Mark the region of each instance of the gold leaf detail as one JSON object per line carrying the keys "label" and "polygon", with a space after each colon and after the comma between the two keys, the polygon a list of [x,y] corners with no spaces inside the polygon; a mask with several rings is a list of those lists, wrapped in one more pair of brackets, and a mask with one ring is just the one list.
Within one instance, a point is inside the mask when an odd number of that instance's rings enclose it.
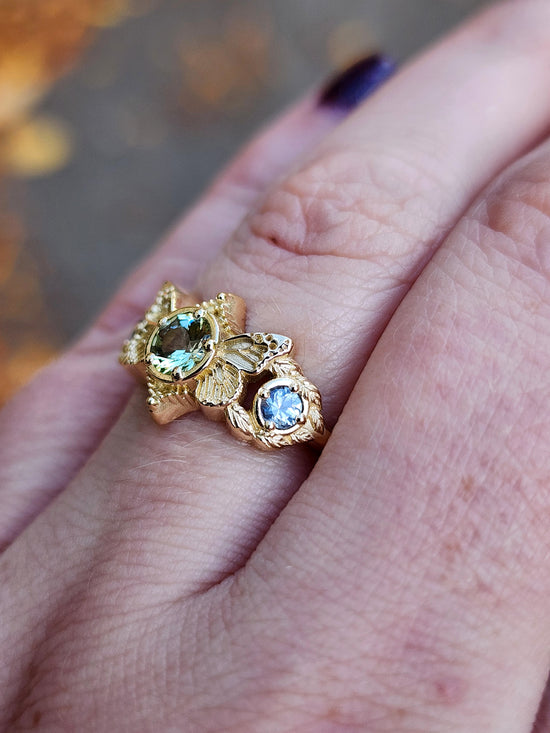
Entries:
{"label": "gold leaf detail", "polygon": [[[290,434],[283,434],[275,432],[262,432],[257,436],[265,448],[269,449],[287,446],[297,442],[303,442],[298,440],[297,439],[297,432]],[[308,433],[308,437],[303,440],[309,440],[312,438]]]}
{"label": "gold leaf detail", "polygon": [[215,359],[213,363],[197,377],[197,385],[195,395],[197,399],[202,405],[210,407],[219,407],[227,405],[239,398],[243,387],[242,378],[238,369],[231,364],[225,363],[220,359]]}
{"label": "gold leaf detail", "polygon": [[298,380],[309,402],[321,408],[321,397],[319,391],[315,385],[306,379],[302,375]]}
{"label": "gold leaf detail", "polygon": [[119,360],[124,365],[134,365],[144,361],[148,342],[151,335],[155,327],[144,320],[139,322],[130,338],[123,344],[123,348]]}
{"label": "gold leaf detail", "polygon": [[298,364],[293,359],[287,358],[286,359],[278,358],[270,364],[270,370],[277,378],[288,377],[293,377],[299,380],[302,376],[302,372]]}
{"label": "gold leaf detail", "polygon": [[325,426],[323,417],[320,409],[317,405],[312,403],[310,407],[309,418],[314,431],[322,435],[325,431]]}
{"label": "gold leaf detail", "polygon": [[325,425],[321,410],[322,406],[321,396],[316,386],[301,375],[297,380],[300,384],[302,391],[309,403],[308,421],[315,432],[322,435],[325,431]]}
{"label": "gold leaf detail", "polygon": [[233,402],[227,407],[226,412],[227,418],[231,425],[244,435],[242,437],[249,440],[254,437],[254,427],[248,411],[237,402]]}
{"label": "gold leaf detail", "polygon": [[257,436],[266,448],[278,448],[290,445],[302,443],[306,443],[312,440],[312,433],[307,424],[288,434],[268,431],[264,431]]}

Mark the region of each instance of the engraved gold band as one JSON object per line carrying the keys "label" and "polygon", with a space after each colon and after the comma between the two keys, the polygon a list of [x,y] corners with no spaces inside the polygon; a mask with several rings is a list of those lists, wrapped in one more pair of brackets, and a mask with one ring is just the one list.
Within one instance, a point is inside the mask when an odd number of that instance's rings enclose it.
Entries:
{"label": "engraved gold band", "polygon": [[[191,295],[167,282],[159,292],[153,304],[123,346],[120,362],[147,383],[149,409],[156,422],[164,424],[199,408],[210,420],[226,420],[231,431],[237,438],[266,450],[309,441],[320,447],[325,444],[330,434],[324,423],[319,390],[305,378],[299,366],[290,356],[293,346],[292,339],[281,335],[268,333],[245,333],[246,306],[243,299],[234,295],[221,293],[214,299],[198,304]],[[252,391],[251,406],[247,409],[242,402],[249,399]]]}

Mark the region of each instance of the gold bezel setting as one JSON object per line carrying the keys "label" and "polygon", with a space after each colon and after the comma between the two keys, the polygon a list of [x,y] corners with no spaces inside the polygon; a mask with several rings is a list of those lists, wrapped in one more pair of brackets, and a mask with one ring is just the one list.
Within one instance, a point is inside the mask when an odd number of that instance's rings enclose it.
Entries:
{"label": "gold bezel setting", "polygon": [[[295,380],[288,377],[278,377],[270,380],[262,385],[255,394],[252,407],[252,412],[259,428],[265,431],[275,431],[282,435],[288,435],[299,429],[301,425],[306,423],[309,410],[309,401],[305,392]],[[273,398],[273,392],[288,389],[290,394],[298,395],[301,405],[300,414],[292,424],[286,427],[279,426],[272,420],[266,419],[263,413],[262,407],[262,403],[265,405],[268,400]],[[293,410],[294,405],[290,406]]]}
{"label": "gold bezel setting", "polygon": [[[163,382],[184,381],[191,379],[197,374],[208,366],[213,357],[215,347],[219,339],[219,327],[217,321],[201,307],[186,307],[177,310],[162,318],[152,333],[147,343],[145,361],[151,374]],[[160,331],[181,315],[189,315],[197,319],[204,318],[208,323],[210,328],[209,339],[205,344],[205,353],[201,360],[196,363],[194,368],[179,376],[177,372],[181,370],[181,366],[177,366],[169,373],[164,372],[157,368],[153,359],[159,359],[164,358],[156,355],[153,348]]]}

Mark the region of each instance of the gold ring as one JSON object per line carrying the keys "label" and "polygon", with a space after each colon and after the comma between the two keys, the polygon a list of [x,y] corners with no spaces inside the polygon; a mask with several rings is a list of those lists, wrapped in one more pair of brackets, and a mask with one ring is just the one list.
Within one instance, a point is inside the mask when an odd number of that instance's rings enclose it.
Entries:
{"label": "gold ring", "polygon": [[159,292],[155,301],[124,346],[119,361],[147,383],[148,406],[155,422],[165,424],[199,408],[210,420],[226,420],[231,431],[237,438],[263,449],[272,449],[311,441],[320,448],[325,444],[330,434],[324,423],[319,390],[305,378],[299,366],[290,356],[293,346],[292,340],[285,336],[269,333],[244,333],[246,313],[245,300],[235,295],[221,293],[211,300],[196,304],[193,296],[167,282]]}

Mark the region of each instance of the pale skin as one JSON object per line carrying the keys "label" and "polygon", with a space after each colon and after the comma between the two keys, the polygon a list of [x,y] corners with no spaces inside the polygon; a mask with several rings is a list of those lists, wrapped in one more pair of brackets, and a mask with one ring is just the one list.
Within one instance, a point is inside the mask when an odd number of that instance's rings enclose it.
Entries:
{"label": "pale skin", "polygon": [[[440,733],[550,733],[544,699],[550,659],[550,149],[550,8],[547,0],[517,0],[492,7],[412,62],[345,120],[306,99],[259,136],[121,289],[91,331],[11,402],[0,415],[0,723],[1,730],[154,732],[158,731]],[[143,393],[115,361],[121,342],[167,278],[208,298],[227,290],[246,298],[249,329],[291,335],[299,362],[323,393],[326,418],[335,431],[319,459],[306,447],[267,454],[238,443],[220,426],[195,413],[162,428],[152,423]]]}

